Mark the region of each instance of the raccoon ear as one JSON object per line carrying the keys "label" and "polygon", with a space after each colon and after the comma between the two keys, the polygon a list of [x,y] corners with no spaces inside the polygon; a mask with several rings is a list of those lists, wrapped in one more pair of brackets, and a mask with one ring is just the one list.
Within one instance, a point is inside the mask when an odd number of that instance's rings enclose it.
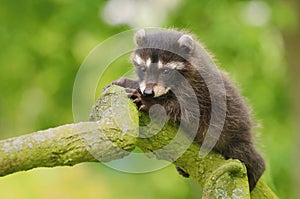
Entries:
{"label": "raccoon ear", "polygon": [[142,29],[138,30],[135,34],[134,39],[135,44],[138,46],[142,45],[144,43],[146,35],[146,33],[144,29]]}
{"label": "raccoon ear", "polygon": [[183,35],[179,38],[178,43],[181,48],[183,48],[189,52],[191,52],[194,48],[194,41],[192,37],[189,35],[185,34]]}

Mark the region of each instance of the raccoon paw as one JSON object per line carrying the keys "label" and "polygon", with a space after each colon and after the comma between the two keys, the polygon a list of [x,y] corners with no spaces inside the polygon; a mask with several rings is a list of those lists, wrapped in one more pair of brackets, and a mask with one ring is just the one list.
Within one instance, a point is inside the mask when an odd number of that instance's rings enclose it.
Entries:
{"label": "raccoon paw", "polygon": [[132,99],[133,101],[137,106],[140,111],[143,106],[142,102],[142,98],[141,94],[138,90],[134,89],[126,88],[125,90],[127,94],[128,98]]}

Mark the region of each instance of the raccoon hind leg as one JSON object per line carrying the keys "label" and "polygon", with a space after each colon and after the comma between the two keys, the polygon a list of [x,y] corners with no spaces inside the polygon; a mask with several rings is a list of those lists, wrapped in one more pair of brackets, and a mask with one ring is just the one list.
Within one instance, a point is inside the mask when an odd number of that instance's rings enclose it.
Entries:
{"label": "raccoon hind leg", "polygon": [[245,165],[247,169],[247,173],[250,190],[251,191],[253,190],[263,173],[265,169],[265,163],[261,155],[257,152],[252,144],[253,143],[238,143],[240,144],[230,145],[225,151],[224,149],[221,153],[224,157],[228,159],[229,158],[238,159],[245,164]]}

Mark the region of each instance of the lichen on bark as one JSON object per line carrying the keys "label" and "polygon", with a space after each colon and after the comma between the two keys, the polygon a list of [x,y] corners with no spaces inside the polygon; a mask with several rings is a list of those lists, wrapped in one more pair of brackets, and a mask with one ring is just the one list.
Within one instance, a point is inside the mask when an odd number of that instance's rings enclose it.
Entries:
{"label": "lichen on bark", "polygon": [[[145,152],[150,153],[158,159],[166,160],[174,164],[190,174],[190,177],[197,182],[203,191],[202,198],[231,198],[235,199],[242,198],[249,198],[262,199],[277,198],[268,186],[261,179],[253,191],[249,193],[248,183],[245,166],[238,160],[230,159],[226,160],[219,154],[211,152],[203,158],[199,156],[200,145],[190,142],[189,138],[180,130],[176,124],[168,123],[157,133],[149,137],[138,137],[138,131],[140,128],[138,122],[143,126],[147,125],[150,121],[148,115],[137,111],[135,105],[127,97],[123,87],[112,86],[105,92],[100,97],[95,104],[91,116],[92,122],[84,122],[73,124],[69,124],[54,128],[0,141],[0,176],[4,176],[19,171],[27,170],[38,167],[70,166],[84,162],[109,161],[122,158],[129,154],[135,147],[139,147]],[[190,143],[189,145],[181,144],[183,143]]]}

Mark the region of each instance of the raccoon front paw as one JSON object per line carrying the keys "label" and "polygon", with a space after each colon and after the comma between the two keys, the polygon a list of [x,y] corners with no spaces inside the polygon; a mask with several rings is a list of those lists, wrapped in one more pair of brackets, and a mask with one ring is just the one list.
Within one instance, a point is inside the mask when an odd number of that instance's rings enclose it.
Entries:
{"label": "raccoon front paw", "polygon": [[132,99],[133,101],[137,106],[139,111],[143,110],[145,107],[142,103],[142,96],[140,92],[136,89],[134,89],[126,88],[125,90],[127,94],[128,98]]}

